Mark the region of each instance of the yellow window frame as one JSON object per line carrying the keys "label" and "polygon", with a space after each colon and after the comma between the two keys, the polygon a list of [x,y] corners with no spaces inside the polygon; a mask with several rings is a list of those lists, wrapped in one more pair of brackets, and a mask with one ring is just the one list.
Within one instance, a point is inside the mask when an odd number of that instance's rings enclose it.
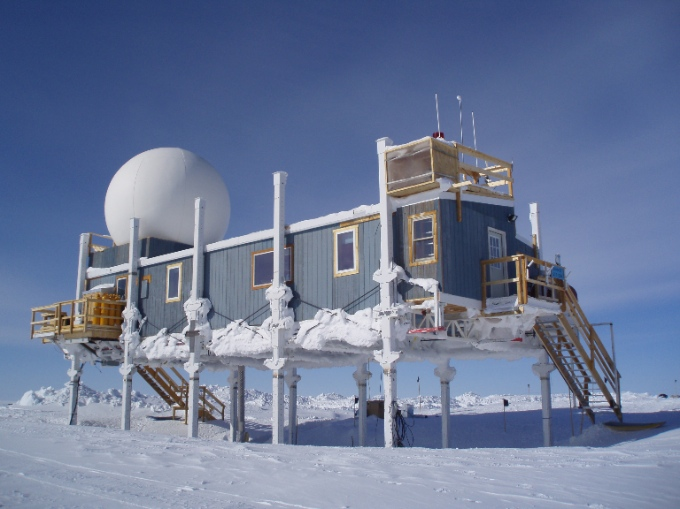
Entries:
{"label": "yellow window frame", "polygon": [[[251,252],[251,276],[250,281],[252,290],[267,288],[271,286],[272,282],[255,285],[255,257],[266,253],[273,252],[273,248],[272,248]],[[290,278],[286,279],[286,283],[291,283],[294,279],[294,249],[292,244],[284,246],[286,251],[289,250],[290,270]],[[285,251],[284,252],[284,265],[285,263]],[[284,278],[285,274],[286,267],[284,267]]]}
{"label": "yellow window frame", "polygon": [[[358,224],[353,225],[333,230],[333,269],[334,277],[341,277],[359,273],[359,245]],[[338,236],[348,232],[353,232],[353,245],[354,267],[349,269],[341,270],[338,269]]]}
{"label": "yellow window frame", "polygon": [[[173,302],[177,302],[181,300],[182,292],[182,262],[173,264],[166,266],[166,297],[165,302],[168,303]],[[174,269],[178,269],[177,297],[169,297],[170,283],[170,272]]]}
{"label": "yellow window frame", "polygon": [[[412,215],[408,216],[408,235],[409,257],[409,264],[412,266],[416,266],[436,263],[438,260],[438,235],[437,212],[435,210]],[[432,223],[432,228],[433,256],[426,258],[416,259],[415,255],[414,242],[419,241],[426,240],[431,237],[424,237],[420,239],[414,239],[414,222],[427,219],[431,217]]]}

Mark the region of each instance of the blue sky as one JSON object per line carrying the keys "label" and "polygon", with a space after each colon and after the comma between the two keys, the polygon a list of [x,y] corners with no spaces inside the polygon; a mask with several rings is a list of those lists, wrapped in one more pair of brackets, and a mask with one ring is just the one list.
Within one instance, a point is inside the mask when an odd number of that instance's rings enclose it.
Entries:
{"label": "blue sky", "polygon": [[[680,5],[676,1],[508,2],[70,2],[0,1],[0,162],[2,169],[0,336],[0,398],[17,399],[25,390],[65,383],[68,364],[54,347],[28,341],[30,307],[72,298],[75,292],[78,234],[88,231],[106,233],[103,206],[108,183],[122,163],[146,149],[175,145],[202,155],[223,175],[232,196],[232,216],[228,237],[271,227],[271,172],[288,171],[287,221],[294,222],[378,201],[376,139],[387,135],[400,144],[435,132],[434,94],[439,93],[442,129],[450,139],[459,135],[457,94],[463,97],[465,139],[472,140],[470,112],[474,110],[479,150],[514,162],[519,232],[529,235],[528,202],[537,201],[541,207],[545,258],[559,252],[591,322],[614,321],[623,390],[671,393],[680,374],[680,336],[676,324],[680,296],[677,173],[679,167],[680,111]],[[528,361],[514,362],[453,362],[458,369],[452,392],[520,393],[539,386]],[[355,391],[350,369],[304,372],[299,394]],[[413,395],[420,375],[423,393],[437,394],[440,387],[430,364],[400,366],[399,394]],[[83,382],[98,389],[121,386],[117,370],[87,366]],[[269,376],[248,372],[253,387],[270,390]],[[225,383],[227,372],[205,376],[212,383]],[[379,374],[373,363],[372,394],[379,390]],[[565,388],[553,374],[555,391]]]}

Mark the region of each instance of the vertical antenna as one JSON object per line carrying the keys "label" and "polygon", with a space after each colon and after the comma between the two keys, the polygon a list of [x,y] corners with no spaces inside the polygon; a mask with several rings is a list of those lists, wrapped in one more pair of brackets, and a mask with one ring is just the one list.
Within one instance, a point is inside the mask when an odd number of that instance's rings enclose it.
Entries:
{"label": "vertical antenna", "polygon": [[438,100],[438,96],[436,93],[435,95],[436,108],[437,122],[437,132],[439,137],[441,132],[440,125],[439,113]]}
{"label": "vertical antenna", "polygon": [[[471,114],[472,116],[473,138],[474,148],[476,152],[477,149],[476,134],[474,113],[473,110]],[[478,160],[476,156],[475,159],[475,166],[478,166]]]}
{"label": "vertical antenna", "polygon": [[[458,94],[457,99],[459,103],[459,108],[460,128],[460,142],[462,146],[463,144],[463,134],[462,113],[462,97]],[[464,159],[464,155],[461,155],[461,161],[465,160]]]}

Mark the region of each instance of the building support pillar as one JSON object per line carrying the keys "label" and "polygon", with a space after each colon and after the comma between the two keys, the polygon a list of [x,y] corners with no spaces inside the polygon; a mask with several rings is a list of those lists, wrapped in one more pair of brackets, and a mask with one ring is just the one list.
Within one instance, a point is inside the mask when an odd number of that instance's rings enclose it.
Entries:
{"label": "building support pillar", "polygon": [[392,203],[387,191],[385,153],[387,147],[392,145],[392,141],[388,138],[382,138],[377,141],[377,151],[379,160],[380,218],[380,262],[379,269],[373,274],[373,280],[380,284],[380,330],[382,338],[382,350],[374,351],[374,358],[380,364],[383,371],[384,394],[384,435],[385,447],[390,448],[395,445],[394,434],[395,419],[397,408],[397,375],[396,364],[402,352],[394,351],[395,331],[395,321],[399,318],[395,310],[397,292],[396,287],[399,281],[403,276],[403,269],[394,264],[393,259]]}
{"label": "building support pillar", "polygon": [[88,263],[90,246],[92,234],[90,233],[84,233],[80,235],[79,254],[79,258],[76,293],[76,299],[81,299],[86,288]]}
{"label": "building support pillar", "polygon": [[238,423],[237,428],[237,441],[241,443],[246,441],[245,428],[245,366],[241,365],[237,369],[237,419]]}
{"label": "building support pillar", "polygon": [[541,259],[542,252],[541,251],[541,237],[540,216],[538,203],[530,203],[530,221],[532,233],[532,243],[534,251],[534,257]]}
{"label": "building support pillar", "polygon": [[138,288],[137,284],[138,276],[137,266],[140,255],[139,234],[139,218],[131,218],[130,225],[129,260],[128,266],[126,306],[123,312],[123,333],[121,338],[123,345],[123,362],[119,367],[119,372],[123,378],[121,429],[129,432],[131,425],[131,405],[133,376],[136,371],[136,367],[134,363],[134,353],[140,341],[139,332],[143,323],[137,305]]}
{"label": "building support pillar", "polygon": [[551,413],[552,409],[551,400],[551,392],[550,373],[556,369],[555,365],[550,363],[547,352],[543,352],[540,357],[538,363],[532,366],[533,373],[540,378],[541,382],[542,415],[543,425],[543,430],[544,446],[549,447],[553,445],[552,440]]}
{"label": "building support pillar", "polygon": [[230,424],[228,437],[229,441],[233,443],[236,442],[238,421],[237,423],[237,414],[238,372],[238,368],[232,366],[227,380],[229,387],[230,396],[229,405],[229,420]]}
{"label": "building support pillar", "polygon": [[69,425],[77,425],[77,419],[78,401],[80,382],[83,366],[77,353],[70,353],[69,355],[71,362],[71,366],[67,373],[70,379],[69,384],[70,395],[69,402]]}
{"label": "building support pillar", "polygon": [[358,402],[359,406],[358,411],[358,446],[365,447],[367,422],[367,382],[372,376],[371,372],[366,369],[366,363],[361,363],[353,374],[353,377],[357,383],[358,397]]}
{"label": "building support pillar", "polygon": [[199,405],[200,383],[200,372],[204,366],[199,362],[202,351],[202,342],[199,336],[187,337],[189,341],[189,361],[183,365],[189,376],[188,413],[188,427],[187,438],[198,438]]}
{"label": "building support pillar", "polygon": [[292,326],[292,312],[288,308],[288,303],[292,297],[292,292],[285,282],[284,256],[285,252],[285,187],[287,176],[286,172],[277,172],[273,174],[274,180],[274,205],[273,276],[272,285],[266,290],[266,297],[270,304],[272,320],[271,328],[272,358],[265,361],[265,366],[272,371],[273,380],[272,387],[273,402],[272,407],[272,444],[284,444],[284,367],[287,360],[285,356],[285,346],[289,336],[289,330]]}
{"label": "building support pillar", "polygon": [[210,328],[207,316],[212,306],[208,299],[203,298],[204,280],[204,224],[205,202],[204,198],[195,198],[194,243],[192,265],[192,285],[190,299],[184,303],[184,310],[189,324],[183,333],[189,345],[189,361],[183,365],[189,376],[188,413],[188,425],[187,437],[192,438],[198,437],[198,426],[200,390],[200,373],[204,367],[201,361],[204,342],[209,333]]}
{"label": "building support pillar", "polygon": [[441,397],[441,417],[442,448],[450,448],[450,442],[449,431],[450,427],[450,401],[451,397],[450,392],[450,381],[456,376],[456,368],[449,366],[449,359],[446,359],[445,363],[440,364],[435,368],[434,373],[440,379]]}
{"label": "building support pillar", "polygon": [[126,361],[119,367],[119,371],[123,377],[122,408],[121,429],[127,431],[131,430],[131,410],[132,388],[133,376],[136,371],[134,364],[128,361],[129,357],[128,351],[131,350],[128,342],[126,342],[125,349],[126,350],[125,355]]}
{"label": "building support pillar", "polygon": [[298,439],[297,414],[297,385],[301,378],[297,373],[297,368],[291,368],[286,374],[285,381],[288,386],[289,394],[289,404],[288,421],[289,427],[288,444],[293,445],[297,445]]}

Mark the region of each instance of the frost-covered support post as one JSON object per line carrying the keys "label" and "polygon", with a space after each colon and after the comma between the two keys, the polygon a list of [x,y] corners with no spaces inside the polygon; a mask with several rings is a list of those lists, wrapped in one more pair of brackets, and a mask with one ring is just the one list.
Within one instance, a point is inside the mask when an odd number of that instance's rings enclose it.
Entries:
{"label": "frost-covered support post", "polygon": [[140,254],[139,237],[139,218],[130,218],[129,262],[128,266],[126,307],[123,313],[124,318],[122,338],[124,355],[123,362],[118,369],[123,378],[122,405],[121,430],[130,430],[132,384],[134,374],[136,370],[134,363],[134,352],[139,342],[139,327],[141,316],[137,307],[137,265]]}
{"label": "frost-covered support post", "polygon": [[231,366],[229,375],[227,380],[230,389],[229,414],[229,420],[230,424],[228,437],[230,442],[236,442],[237,431],[237,397],[238,389],[237,385],[238,381],[238,370],[235,366]]}
{"label": "frost-covered support post", "polygon": [[387,192],[385,151],[387,147],[392,145],[392,141],[388,138],[382,138],[377,141],[377,150],[379,161],[379,173],[381,244],[380,265],[378,271],[374,274],[373,279],[380,284],[380,300],[382,351],[374,351],[374,357],[380,364],[383,371],[383,378],[385,395],[384,406],[384,429],[385,447],[394,447],[393,433],[396,410],[396,364],[401,352],[394,352],[395,326],[397,315],[394,309],[396,302],[396,286],[398,282],[399,271],[393,261],[392,218],[392,204]]}
{"label": "frost-covered support post", "polygon": [[530,203],[530,219],[532,234],[532,243],[534,247],[534,257],[541,259],[541,236],[540,223],[539,210],[538,203]]}
{"label": "frost-covered support post", "polygon": [[201,198],[195,198],[195,211],[192,285],[190,299],[183,305],[189,325],[185,332],[185,336],[189,344],[189,361],[183,365],[189,376],[188,411],[189,415],[187,436],[191,438],[198,437],[199,398],[200,388],[200,373],[203,368],[201,361],[204,337],[209,329],[207,318],[211,305],[209,301],[203,298],[204,266],[204,221],[205,201]]}
{"label": "frost-covered support post", "polygon": [[366,369],[366,363],[361,363],[353,374],[353,377],[357,384],[359,405],[358,410],[358,421],[359,425],[358,438],[358,444],[361,448],[365,446],[367,409],[367,382],[372,376],[371,372]]}
{"label": "frost-covered support post", "polygon": [[547,352],[542,352],[538,362],[532,366],[533,373],[540,378],[541,382],[542,413],[544,446],[548,447],[552,446],[551,411],[551,394],[550,373],[556,369],[555,365],[550,363]]}
{"label": "frost-covered support post", "polygon": [[245,431],[245,398],[244,394],[245,376],[245,366],[231,366],[228,381],[230,389],[230,395],[229,414],[230,418],[229,439],[230,442],[243,442]]}
{"label": "frost-covered support post", "polygon": [[284,444],[284,367],[286,362],[285,353],[285,346],[291,319],[288,307],[288,303],[292,297],[292,293],[285,283],[284,261],[285,239],[285,187],[287,176],[286,172],[277,172],[273,174],[274,180],[274,227],[273,250],[273,276],[272,285],[267,289],[266,297],[270,304],[272,322],[271,326],[272,358],[265,361],[265,365],[273,372],[272,439],[272,444]]}
{"label": "frost-covered support post", "polygon": [[450,381],[456,376],[456,368],[449,366],[449,359],[444,360],[446,361],[436,366],[434,372],[435,376],[440,377],[441,399],[441,410],[442,418],[441,422],[442,428],[442,448],[449,448],[450,446],[449,432],[450,422]]}
{"label": "frost-covered support post", "polygon": [[237,369],[237,419],[238,423],[237,428],[237,442],[245,442],[245,366],[239,365]]}
{"label": "frost-covered support post", "polygon": [[285,381],[289,389],[289,408],[288,417],[289,427],[288,442],[291,446],[297,444],[298,431],[297,424],[297,385],[301,378],[297,373],[297,368],[292,368],[285,374]]}
{"label": "frost-covered support post", "polygon": [[75,353],[68,353],[71,361],[71,366],[67,373],[69,377],[69,390],[70,394],[69,403],[69,425],[77,425],[77,419],[78,397],[80,381],[83,366],[80,362],[79,354]]}

